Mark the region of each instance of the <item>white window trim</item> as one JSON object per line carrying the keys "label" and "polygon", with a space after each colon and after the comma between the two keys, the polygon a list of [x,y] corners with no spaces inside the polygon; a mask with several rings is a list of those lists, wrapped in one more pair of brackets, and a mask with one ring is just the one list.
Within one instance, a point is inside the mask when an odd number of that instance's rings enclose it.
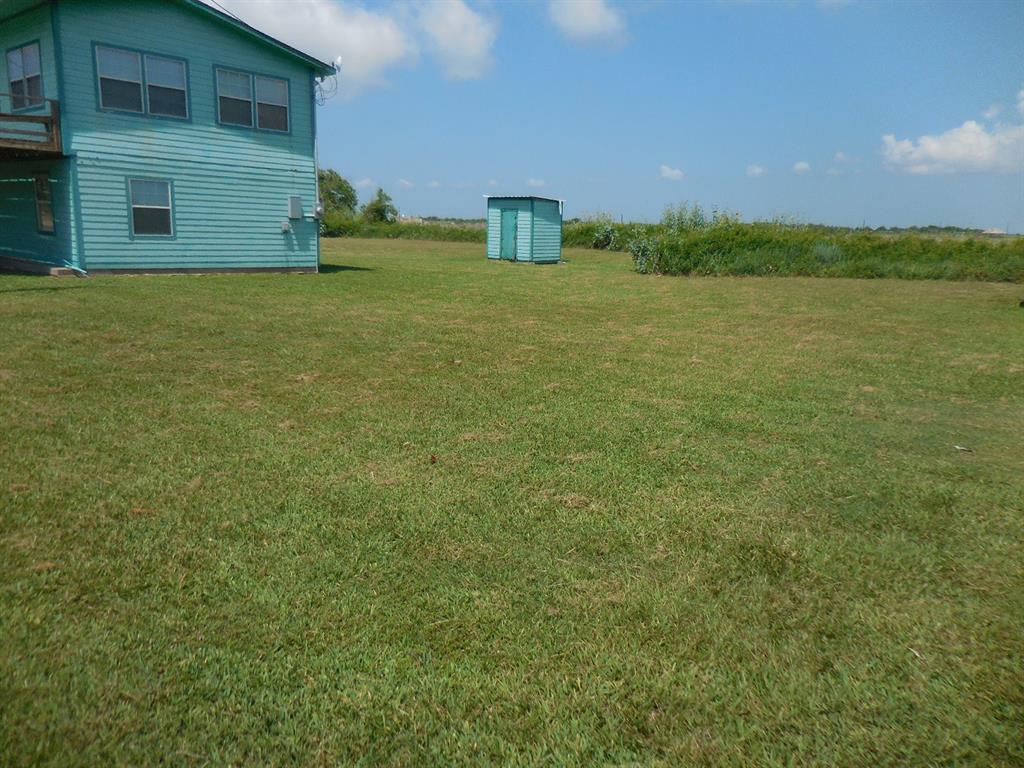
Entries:
{"label": "white window trim", "polygon": [[[34,109],[42,106],[45,100],[41,92],[37,103],[32,103],[35,98],[28,95],[28,79],[38,77],[40,81],[40,91],[42,91],[42,50],[39,41],[34,41],[8,50],[4,58],[4,62],[8,69],[7,76],[7,83],[10,96],[12,111],[18,111]],[[24,49],[35,47],[37,51],[38,70],[30,73],[25,71],[25,64]],[[21,58],[22,77],[15,79],[10,78],[10,56],[15,53]],[[20,98],[27,103],[19,107],[14,107],[13,84],[21,81],[23,88],[23,94]]]}
{"label": "white window trim", "polygon": [[[223,67],[215,67],[215,92],[217,107],[217,120],[218,124],[236,128],[255,129],[257,117],[256,112],[256,104],[255,81],[253,74],[249,72]],[[220,72],[241,75],[245,75],[249,81],[249,97],[248,101],[250,106],[250,121],[248,125],[239,123],[227,122],[222,119],[221,110]],[[223,98],[233,99],[237,101],[247,101],[234,96],[224,95]]]}
{"label": "white window trim", "polygon": [[[138,51],[105,45],[96,45],[95,50],[97,85],[98,96],[101,109],[136,114],[146,114],[146,95],[145,91],[143,54]],[[125,78],[104,75],[101,70],[100,59],[100,49],[135,55],[139,60],[140,80],[132,80]],[[102,79],[137,84],[140,90],[140,102],[141,108],[137,110],[120,107],[108,106],[103,103]]]}
{"label": "white window trim", "polygon": [[[174,119],[187,120],[191,118],[188,87],[188,68],[186,60],[158,54],[144,53],[142,57],[142,68],[145,94],[144,98],[146,114],[154,117]],[[184,94],[185,116],[152,112],[150,105],[149,90],[150,86],[172,90],[177,90]],[[181,65],[184,79],[184,87],[173,86],[149,83],[147,61],[150,59],[158,59],[168,62],[173,62]]]}
{"label": "white window trim", "polygon": [[[256,129],[278,133],[289,133],[291,126],[290,119],[291,115],[290,104],[290,81],[286,78],[274,77],[263,75],[255,75],[253,81],[253,86],[255,101],[256,124]],[[286,127],[283,129],[271,128],[266,128],[259,125],[259,104],[279,107],[283,107],[286,112]],[[285,90],[285,103],[280,103],[259,99],[259,89],[257,83],[260,79],[279,82],[284,84]]]}
{"label": "white window trim", "polygon": [[[128,199],[131,218],[129,231],[133,238],[138,237],[161,237],[166,238],[175,236],[175,225],[173,211],[173,186],[171,181],[163,179],[139,178],[128,178]],[[135,230],[134,219],[134,209],[161,210],[169,211],[170,233],[139,233]],[[164,206],[150,205],[139,205],[134,203],[132,185],[135,181],[151,183],[161,183],[167,185],[167,193],[168,205]]]}

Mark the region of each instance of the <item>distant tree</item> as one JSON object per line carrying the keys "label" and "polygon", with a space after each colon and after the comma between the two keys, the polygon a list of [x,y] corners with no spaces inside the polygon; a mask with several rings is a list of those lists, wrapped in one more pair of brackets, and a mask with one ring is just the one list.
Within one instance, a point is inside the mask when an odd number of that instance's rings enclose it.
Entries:
{"label": "distant tree", "polygon": [[357,193],[351,183],[333,169],[321,169],[318,174],[321,199],[326,213],[337,212],[341,213],[354,214],[358,205]]}
{"label": "distant tree", "polygon": [[362,207],[362,215],[365,220],[369,222],[382,223],[392,223],[398,218],[398,211],[391,197],[379,187],[375,196]]}

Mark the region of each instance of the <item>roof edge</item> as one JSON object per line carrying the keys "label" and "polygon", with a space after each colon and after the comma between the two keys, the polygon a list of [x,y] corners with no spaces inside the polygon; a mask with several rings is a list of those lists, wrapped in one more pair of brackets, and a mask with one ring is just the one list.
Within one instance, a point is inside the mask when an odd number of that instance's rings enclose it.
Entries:
{"label": "roof edge", "polygon": [[195,10],[205,13],[215,19],[242,31],[251,36],[278,49],[287,54],[299,59],[312,67],[319,76],[324,77],[336,74],[336,68],[331,64],[326,63],[267,34],[239,19],[200,0],[181,0],[185,5]]}
{"label": "roof edge", "polygon": [[564,203],[565,199],[536,195],[489,195],[485,194],[484,197],[489,200],[492,199],[530,199],[541,200]]}

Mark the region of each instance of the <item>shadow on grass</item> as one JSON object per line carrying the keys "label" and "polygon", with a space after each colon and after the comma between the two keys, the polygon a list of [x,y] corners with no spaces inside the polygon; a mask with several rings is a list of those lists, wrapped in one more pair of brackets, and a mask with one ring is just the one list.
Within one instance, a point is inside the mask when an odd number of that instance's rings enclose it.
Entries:
{"label": "shadow on grass", "polygon": [[7,293],[46,291],[61,291],[78,289],[86,287],[82,285],[73,286],[37,286],[29,287],[7,288],[0,288],[0,294]]}
{"label": "shadow on grass", "polygon": [[360,267],[335,264],[329,264],[321,263],[319,267],[319,274],[326,274],[350,271],[375,271],[374,268]]}

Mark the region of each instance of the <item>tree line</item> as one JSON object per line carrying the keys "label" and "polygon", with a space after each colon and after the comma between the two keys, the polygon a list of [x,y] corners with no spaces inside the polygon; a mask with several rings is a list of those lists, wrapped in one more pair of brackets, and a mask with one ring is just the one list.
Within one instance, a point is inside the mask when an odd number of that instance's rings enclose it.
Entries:
{"label": "tree line", "polygon": [[380,186],[372,198],[360,207],[356,191],[352,184],[338,172],[332,169],[320,169],[318,173],[320,195],[325,217],[329,216],[336,217],[342,216],[352,218],[360,217],[369,223],[394,223],[398,217],[398,210],[390,196]]}

